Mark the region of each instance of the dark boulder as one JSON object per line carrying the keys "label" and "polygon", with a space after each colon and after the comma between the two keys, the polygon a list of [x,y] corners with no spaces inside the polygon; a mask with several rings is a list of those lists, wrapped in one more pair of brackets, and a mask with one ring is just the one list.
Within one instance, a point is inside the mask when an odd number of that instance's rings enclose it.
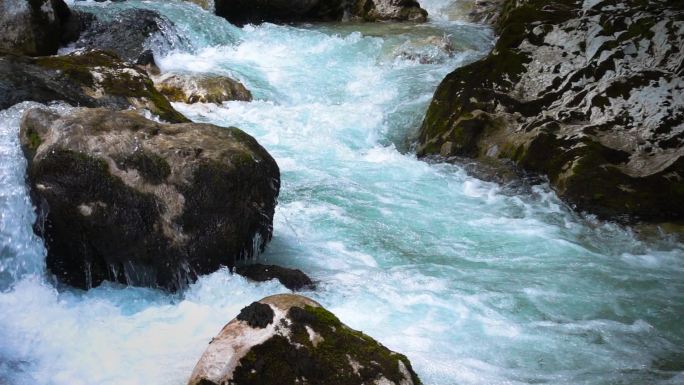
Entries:
{"label": "dark boulder", "polygon": [[90,107],[106,107],[114,109],[124,109],[132,107],[145,108],[169,122],[187,122],[186,118],[174,109],[166,98],[156,90],[152,82],[145,72],[129,64],[123,62],[112,54],[100,51],[87,52],[77,52],[67,55],[32,58],[10,55],[0,56],[0,109],[4,109],[23,101],[34,101],[44,103],[55,101],[64,101],[72,105]]}
{"label": "dark boulder", "polygon": [[46,261],[48,269],[61,281],[80,288],[96,286],[106,280],[176,290],[194,280],[197,275],[213,272],[223,266],[233,267],[237,260],[249,258],[264,249],[272,234],[272,220],[280,183],[278,166],[269,154],[250,136],[236,128],[223,128],[208,124],[162,124],[145,118],[134,111],[116,112],[104,109],[77,108],[61,115],[46,109],[33,109],[26,112],[21,123],[21,144],[29,163],[27,176],[32,198],[41,219],[36,225],[36,232],[43,237],[48,251]]}
{"label": "dark boulder", "polygon": [[348,18],[370,21],[386,20],[409,21],[425,21],[427,17],[427,12],[421,8],[417,1],[413,0],[273,0],[215,0],[215,10],[216,14],[239,26],[250,23],[274,22],[279,23],[323,21],[338,21]]}
{"label": "dark boulder", "polygon": [[[314,301],[302,296],[285,294],[267,297],[242,310],[251,316],[239,316],[224,327],[218,336],[213,339],[197,364],[190,378],[189,385],[217,385],[222,384],[245,385],[273,385],[296,384],[327,385],[417,385],[421,384],[407,357],[388,349],[372,338],[345,325],[333,314]],[[259,319],[258,325],[253,323],[253,319]],[[255,317],[256,312],[263,315]]]}
{"label": "dark boulder", "polygon": [[645,2],[633,0],[616,3],[610,0],[587,2],[568,0],[553,2],[538,0],[505,0],[496,27],[500,35],[494,50],[483,59],[458,69],[447,76],[437,89],[422,126],[418,151],[421,156],[433,155],[469,157],[480,159],[510,159],[526,170],[546,176],[560,196],[580,210],[596,214],[602,218],[630,221],[675,221],[684,219],[684,88],[682,81],[684,73],[684,35],[680,32],[684,22],[683,3],[661,0]]}
{"label": "dark boulder", "polygon": [[133,63],[149,64],[149,50],[168,51],[176,48],[187,47],[189,43],[177,32],[174,24],[167,18],[152,10],[135,8],[125,10],[117,14],[110,20],[104,20],[98,19],[80,34],[80,38],[74,44],[78,48],[106,50],[113,52],[126,61]]}
{"label": "dark boulder", "polygon": [[68,23],[72,15],[68,7],[63,0],[1,0],[0,5],[0,52],[11,53],[19,55],[39,56],[55,54],[63,41],[69,37],[63,37],[65,29],[64,25]]}
{"label": "dark boulder", "polygon": [[236,273],[254,281],[261,282],[277,279],[280,283],[289,289],[295,291],[314,287],[313,281],[304,273],[297,269],[290,269],[274,265],[250,264],[251,265],[240,266],[236,268]]}

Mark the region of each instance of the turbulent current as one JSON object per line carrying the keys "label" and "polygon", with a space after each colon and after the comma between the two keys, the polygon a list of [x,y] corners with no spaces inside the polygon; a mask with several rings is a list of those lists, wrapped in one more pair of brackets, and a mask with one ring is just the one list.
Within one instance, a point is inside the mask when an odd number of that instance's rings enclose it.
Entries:
{"label": "turbulent current", "polygon": [[[128,1],[124,3],[75,3],[104,15],[129,6],[157,9],[175,23],[177,39],[156,51],[161,70],[225,74],[241,80],[253,93],[256,101],[174,106],[192,120],[239,127],[254,136],[276,159],[282,171],[282,189],[274,225],[274,238],[259,261],[303,269],[318,282],[318,290],[303,293],[317,300],[350,325],[409,357],[425,385],[490,384],[684,384],[684,247],[664,234],[626,228],[571,212],[546,185],[504,186],[474,178],[460,165],[422,162],[412,154],[411,145],[436,86],[453,69],[484,55],[495,39],[489,28],[450,20],[450,0],[421,1],[432,16],[428,24],[318,24],[294,26],[260,25],[239,29],[185,1]],[[247,304],[264,296],[288,291],[275,281],[257,285],[225,270],[205,276],[181,294],[107,284],[86,292],[56,285],[44,268],[45,247],[30,229],[35,219],[24,181],[25,163],[17,142],[18,121],[28,102],[0,113],[0,384],[185,384],[208,341]],[[452,53],[425,43],[426,39],[447,41]]]}

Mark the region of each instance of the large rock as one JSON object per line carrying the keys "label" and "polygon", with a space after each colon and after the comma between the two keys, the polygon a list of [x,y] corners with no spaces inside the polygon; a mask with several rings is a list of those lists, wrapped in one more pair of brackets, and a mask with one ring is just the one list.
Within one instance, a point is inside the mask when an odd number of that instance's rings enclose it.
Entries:
{"label": "large rock", "polygon": [[106,280],[175,290],[184,286],[198,275],[215,271],[221,266],[234,267],[236,260],[249,258],[263,249],[272,236],[272,221],[280,183],[278,166],[269,154],[253,138],[237,128],[223,128],[208,124],[162,124],[145,118],[133,111],[117,112],[105,109],[78,108],[61,115],[43,108],[26,111],[21,124],[21,144],[29,163],[27,176],[32,198],[41,219],[36,225],[36,232],[43,237],[48,251],[46,262],[50,271],[65,283],[82,288],[95,286]]}
{"label": "large rock", "polygon": [[453,71],[439,86],[421,129],[419,155],[437,154],[478,158],[511,159],[524,168],[547,176],[559,195],[580,209],[595,213],[604,218],[656,221],[681,220],[684,216],[684,36],[684,3],[660,0],[651,2],[599,0],[588,2],[566,0],[551,3],[539,0],[506,0],[497,25],[500,37],[492,53],[484,59]]}
{"label": "large rock", "polygon": [[113,52],[123,59],[132,63],[141,64],[152,64],[151,50],[167,51],[182,47],[187,47],[189,43],[178,33],[174,24],[167,18],[155,11],[146,9],[135,8],[125,10],[117,14],[110,20],[96,20],[83,31],[74,45],[79,48],[105,50]]}
{"label": "large rock", "polygon": [[216,14],[225,18],[235,25],[242,25],[251,23],[274,22],[278,23],[324,21],[337,21],[349,18],[370,21],[388,20],[405,21],[425,21],[427,17],[427,12],[421,8],[416,0],[260,0],[215,0],[215,10]]}
{"label": "large rock", "polygon": [[155,89],[154,85],[145,72],[129,64],[123,62],[112,54],[100,51],[76,52],[68,55],[31,58],[10,55],[0,56],[0,109],[4,109],[23,101],[34,101],[44,103],[61,100],[73,105],[89,107],[106,107],[114,109],[124,109],[132,107],[145,108],[167,121],[174,122],[184,122],[189,121],[173,108],[165,97]]}
{"label": "large rock", "polygon": [[153,78],[156,88],[171,101],[189,103],[211,103],[220,104],[225,101],[251,101],[252,97],[251,93],[242,83],[227,77],[218,75],[198,74],[187,74],[170,72]]}
{"label": "large rock", "polygon": [[62,41],[63,27],[69,20],[71,13],[68,7],[63,0],[1,0],[0,5],[0,52],[32,56],[51,55],[56,53]]}
{"label": "large rock", "polygon": [[222,384],[245,385],[274,385],[297,384],[326,385],[416,385],[421,383],[405,356],[391,351],[370,337],[341,323],[337,317],[310,299],[296,295],[275,295],[250,304],[214,338],[196,366],[189,381],[189,385],[217,385]]}

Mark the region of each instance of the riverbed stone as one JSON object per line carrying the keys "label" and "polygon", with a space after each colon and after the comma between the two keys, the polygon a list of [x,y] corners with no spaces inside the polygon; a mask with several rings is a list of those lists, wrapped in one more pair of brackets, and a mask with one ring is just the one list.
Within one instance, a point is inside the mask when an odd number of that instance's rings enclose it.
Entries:
{"label": "riverbed stone", "polygon": [[[421,384],[407,357],[390,350],[372,338],[343,324],[336,316],[311,299],[298,295],[282,294],[265,298],[245,308],[238,317],[227,324],[211,342],[197,364],[190,378],[189,385],[214,385],[223,384],[246,385],[275,385],[292,384],[333,385],[414,385]],[[269,322],[270,312],[265,311],[264,305],[274,314]],[[252,317],[257,311],[265,315],[258,317]],[[259,323],[250,322],[257,318]]]}
{"label": "riverbed stone", "polygon": [[175,102],[194,103],[211,103],[220,104],[226,101],[252,101],[252,94],[243,84],[238,81],[222,75],[202,74],[193,74],[169,72],[158,76],[153,77],[156,88],[170,100]]}
{"label": "riverbed stone", "polygon": [[411,21],[422,22],[427,19],[427,13],[416,0],[355,0],[351,1],[343,0],[215,0],[215,13],[225,18],[232,23],[240,26],[251,23],[256,24],[264,22],[286,23],[299,22],[328,21],[339,21],[347,19],[352,19],[366,21]]}
{"label": "riverbed stone", "polygon": [[71,12],[63,0],[1,0],[0,5],[0,52],[34,56],[51,55],[56,53],[62,41],[63,27],[68,21],[71,16]]}
{"label": "riverbed stone", "polygon": [[164,95],[158,92],[145,72],[130,64],[123,62],[112,53],[100,51],[79,51],[63,56],[49,56],[34,58],[11,55],[0,55],[0,109],[4,109],[23,101],[34,101],[44,103],[55,101],[64,101],[74,106],[97,107],[106,107],[114,109],[141,108],[146,109],[157,115],[162,119],[171,122],[185,122],[189,120],[174,109]]}
{"label": "riverbed stone", "polygon": [[88,25],[75,43],[75,48],[104,50],[112,52],[124,60],[132,63],[145,65],[150,64],[149,54],[153,51],[169,51],[177,48],[190,46],[188,42],[176,29],[175,25],[168,18],[153,10],[138,8],[122,10],[110,19],[97,19]]}
{"label": "riverbed stone", "polygon": [[549,2],[538,0],[506,0],[496,25],[500,37],[491,53],[483,59],[452,72],[438,87],[421,129],[418,152],[420,156],[436,155],[513,160],[520,167],[547,177],[558,194],[577,209],[618,221],[675,221],[684,219],[684,85],[683,81],[684,9],[683,3],[660,0],[650,2],[599,0],[588,2],[572,0]]}
{"label": "riverbed stone", "polygon": [[280,185],[279,169],[272,157],[250,136],[239,129],[196,123],[166,124],[147,119],[134,111],[115,111],[104,109],[76,108],[64,113],[40,108],[27,111],[22,119],[20,137],[23,150],[28,160],[27,181],[40,220],[36,223],[36,231],[44,240],[47,250],[46,264],[50,272],[64,283],[81,288],[95,287],[106,280],[134,285],[176,290],[184,287],[199,275],[209,273],[261,253],[271,238],[273,216]]}

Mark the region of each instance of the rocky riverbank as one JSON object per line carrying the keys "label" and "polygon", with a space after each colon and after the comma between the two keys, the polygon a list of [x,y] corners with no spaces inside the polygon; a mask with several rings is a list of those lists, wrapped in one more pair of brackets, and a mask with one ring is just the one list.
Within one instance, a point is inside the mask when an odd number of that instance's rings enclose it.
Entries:
{"label": "rocky riverbank", "polygon": [[[213,109],[228,101],[251,102],[253,95],[243,84],[220,74],[161,72],[154,54],[187,45],[185,39],[170,19],[150,9],[127,9],[105,17],[69,8],[63,0],[38,0],[2,2],[0,50],[0,109],[11,109],[20,102],[27,107],[20,121],[19,143],[27,164],[26,181],[37,219],[33,228],[45,246],[46,281],[64,291],[66,286],[89,290],[109,282],[175,292],[186,289],[202,275],[229,270],[258,283],[276,279],[289,290],[315,290],[316,284],[300,270],[251,263],[265,248],[273,236],[273,219],[280,188],[280,169],[272,156],[251,136],[237,128],[192,122],[175,109],[170,102],[211,103]],[[360,332],[351,329],[317,303],[305,297],[282,295],[263,299],[245,308],[210,345],[189,383],[279,384],[303,382],[315,384],[421,384],[408,359]],[[314,12],[272,21],[351,20],[425,21],[427,14],[416,1],[362,1],[350,8],[346,2],[314,2]],[[272,11],[259,7],[249,10],[250,22],[268,21]],[[278,0],[258,4],[283,8]],[[304,3],[287,5],[287,9],[306,7]],[[452,54],[445,43],[445,56]]]}
{"label": "rocky riverbank", "polygon": [[546,176],[559,195],[579,210],[616,220],[679,221],[684,218],[684,86],[682,82],[684,42],[684,9],[680,3],[668,1],[564,1],[508,0],[503,3],[495,27],[500,36],[495,47],[487,57],[453,72],[439,85],[421,128],[418,152],[420,156],[465,157],[480,159],[510,159],[524,169]]}

